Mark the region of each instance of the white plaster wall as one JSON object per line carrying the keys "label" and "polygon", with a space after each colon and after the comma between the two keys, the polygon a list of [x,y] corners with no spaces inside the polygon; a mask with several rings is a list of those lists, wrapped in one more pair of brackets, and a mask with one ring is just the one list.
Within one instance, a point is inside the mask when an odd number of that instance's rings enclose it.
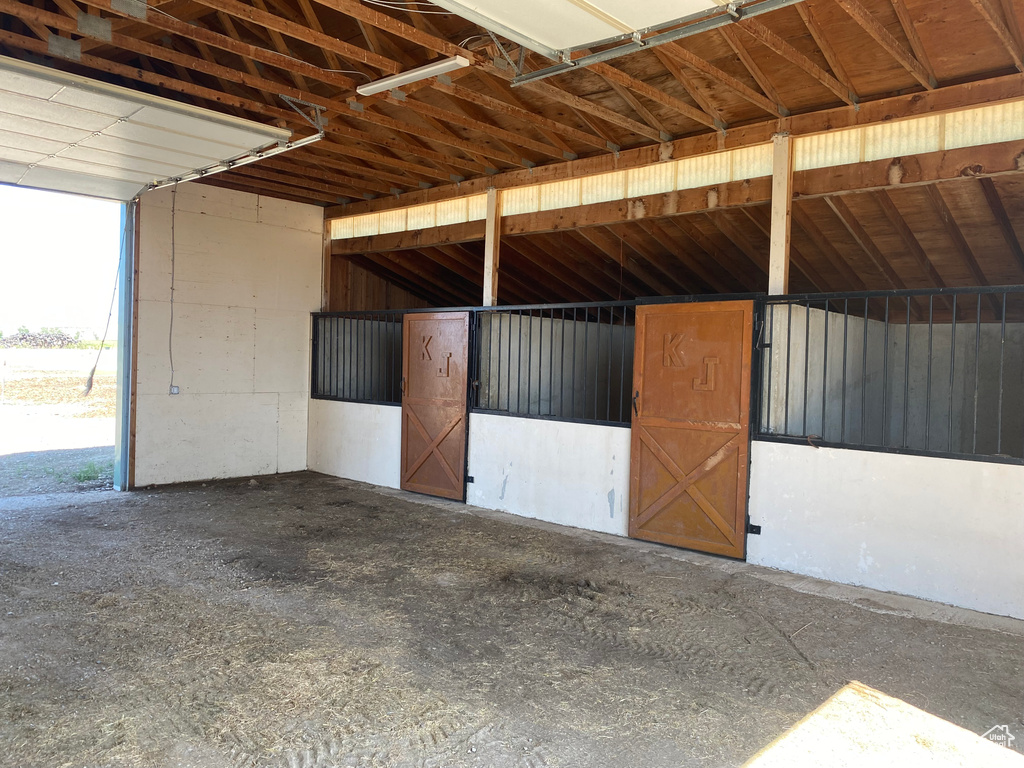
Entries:
{"label": "white plaster wall", "polygon": [[1024,467],[1000,464],[793,445],[754,441],[751,449],[750,522],[763,526],[761,536],[748,535],[748,561],[800,574],[914,596],[1001,615],[1024,618],[1024,568],[1020,544],[1024,541]]}
{"label": "white plaster wall", "polygon": [[[140,215],[137,423],[135,485],[305,470],[310,338],[309,313],[318,309],[321,295],[322,208],[212,187],[188,183],[142,195]],[[170,365],[169,351],[172,223],[172,200],[174,208],[174,264],[175,280],[173,334],[174,381],[181,394],[169,395]]]}
{"label": "white plaster wall", "polygon": [[470,415],[469,474],[475,479],[468,487],[466,503],[574,527],[626,536],[628,528],[628,493],[630,450],[630,430],[626,428],[500,416],[474,413]]}
{"label": "white plaster wall", "polygon": [[322,400],[309,400],[308,452],[308,468],[322,473],[392,488],[400,488],[401,437],[401,407],[395,406]]}

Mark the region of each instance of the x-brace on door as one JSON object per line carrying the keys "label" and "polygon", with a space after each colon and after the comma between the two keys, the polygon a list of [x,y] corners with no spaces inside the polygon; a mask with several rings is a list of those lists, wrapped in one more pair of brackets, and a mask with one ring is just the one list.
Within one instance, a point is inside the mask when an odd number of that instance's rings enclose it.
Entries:
{"label": "x-brace on door", "polygon": [[466,452],[469,316],[467,312],[446,313],[413,313],[405,315],[403,323],[402,434],[401,451],[401,489],[464,501]]}

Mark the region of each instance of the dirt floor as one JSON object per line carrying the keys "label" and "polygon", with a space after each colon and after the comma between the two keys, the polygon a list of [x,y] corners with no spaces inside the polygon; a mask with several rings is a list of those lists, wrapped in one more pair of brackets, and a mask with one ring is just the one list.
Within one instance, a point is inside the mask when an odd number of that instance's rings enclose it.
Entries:
{"label": "dirt floor", "polygon": [[354,767],[738,766],[854,678],[978,734],[1000,723],[1022,730],[1024,639],[1018,633],[911,618],[868,600],[855,604],[778,586],[761,570],[665,548],[425,500],[311,473],[188,485],[130,493],[96,492],[0,499],[0,766],[211,766]]}

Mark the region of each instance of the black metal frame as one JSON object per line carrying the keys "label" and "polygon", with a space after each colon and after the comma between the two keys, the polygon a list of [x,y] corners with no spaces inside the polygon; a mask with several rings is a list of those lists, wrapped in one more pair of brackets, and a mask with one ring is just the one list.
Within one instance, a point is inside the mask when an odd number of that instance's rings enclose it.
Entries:
{"label": "black metal frame", "polygon": [[[1003,440],[1007,310],[1008,296],[1024,302],[1024,285],[798,294],[764,297],[759,301],[765,310],[768,341],[761,346],[761,365],[767,365],[767,380],[763,369],[753,383],[760,394],[754,438],[761,441],[1008,464],[1024,465],[1024,456],[1002,454]],[[983,304],[986,298],[1000,330],[998,404],[996,412],[996,453],[978,452],[978,436]],[[790,406],[793,340],[792,307],[823,310],[821,379],[810,389],[809,376],[811,322],[804,321],[802,414],[792,420],[799,421],[800,429],[790,428]],[[824,434],[828,400],[829,314],[843,316],[841,392],[838,440],[808,433],[808,394],[821,394],[821,426]],[[957,360],[956,336],[958,327],[974,328],[973,355],[973,410],[969,451],[953,449],[954,394]],[[880,308],[883,327],[882,359],[880,440],[867,442],[867,388],[864,380],[867,367],[869,340],[868,320],[873,320],[870,309],[873,299]],[[950,327],[949,388],[946,416],[946,451],[928,447],[932,441],[934,334],[936,327]],[[915,325],[928,327],[928,345],[924,403],[924,447],[913,446],[910,437],[911,328]],[[851,317],[864,322],[859,383],[861,401],[859,441],[847,434],[847,404],[849,325]],[[771,368],[774,355],[763,351],[780,342],[786,346],[786,375],[782,433],[767,431],[765,415],[771,410]],[[890,433],[889,386],[897,381],[902,372],[902,412],[898,440]],[[770,308],[787,305],[786,338],[776,341],[772,326],[776,315]],[[898,342],[892,331],[903,333],[903,354],[894,361],[901,369],[890,372],[890,351]],[[937,323],[935,313],[938,300],[945,304],[950,316],[948,323]],[[926,307],[928,315],[913,323],[912,314]],[[967,308],[960,297],[973,297],[973,301]],[[895,303],[898,315],[891,313]]]}
{"label": "black metal frame", "polygon": [[[774,338],[775,307],[786,305],[823,308],[826,313],[824,350],[828,349],[828,315],[843,315],[844,346],[849,342],[848,329],[851,318],[866,318],[872,300],[890,308],[895,302],[909,317],[912,301],[928,308],[929,340],[935,328],[934,311],[938,302],[962,303],[962,296],[975,297],[974,321],[950,318],[952,327],[975,324],[974,435],[972,449],[977,452],[978,362],[980,351],[982,302],[998,300],[1002,296],[1003,315],[1000,342],[1000,382],[1003,373],[1006,326],[1005,307],[1009,294],[1024,294],[1024,285],[795,294],[767,296],[761,293],[646,297],[630,301],[568,303],[482,307],[423,308],[419,309],[322,313],[313,313],[313,363],[311,367],[311,397],[319,399],[401,406],[400,392],[390,399],[368,399],[321,392],[317,385],[323,345],[320,322],[333,318],[347,320],[373,320],[385,317],[399,324],[405,314],[464,311],[470,313],[469,412],[476,413],[629,428],[631,411],[628,407],[617,413],[619,419],[586,418],[563,415],[522,412],[522,407],[512,410],[481,407],[479,390],[483,361],[481,318],[486,315],[517,315],[572,321],[564,313],[572,311],[579,322],[597,313],[599,325],[606,310],[612,325],[616,325],[616,311],[621,310],[624,324],[626,310],[647,304],[753,300],[755,305],[751,393],[751,438],[760,441],[833,447],[880,452],[1024,465],[1024,457],[996,455],[947,450],[921,449],[907,445],[911,356],[908,350],[901,361],[904,387],[901,445],[872,444],[854,441],[847,433],[846,392],[849,360],[846,345],[843,350],[841,440],[827,440],[815,435],[795,434],[788,427],[788,403],[786,409],[786,435],[765,430],[765,418],[771,408],[770,393],[764,384],[771,379],[774,363],[771,347],[780,342]],[[930,425],[932,406],[932,372],[929,368],[925,395],[927,419]],[[828,392],[828,354],[822,364],[822,411]],[[626,353],[623,349],[618,368],[620,383],[632,378],[632,371],[624,368]],[[884,348],[889,350],[891,317],[886,313]],[[549,377],[553,376],[554,343],[548,352]],[[890,377],[887,351],[882,358],[886,380]],[[911,323],[905,319],[894,327],[905,328],[908,339]],[[953,360],[950,373],[952,379],[956,363],[954,338],[951,343]],[[399,347],[391,351],[401,369],[400,334]],[[806,351],[810,338],[810,323],[806,323],[804,343]],[[607,371],[615,372],[610,343]],[[793,345],[792,326],[787,325],[787,347]],[[883,398],[882,429],[886,428],[887,404]],[[850,308],[863,301],[864,312],[856,315]],[[787,358],[786,390],[788,396],[791,372]],[[805,354],[805,379],[808,375],[809,355]],[[609,379],[606,402],[611,399],[612,387]],[[1001,410],[997,430],[1002,434]],[[1001,382],[999,398],[1001,409],[1003,396]],[[528,357],[532,366],[532,350],[527,350]],[[800,427],[806,427],[808,420],[804,417]],[[609,417],[613,410],[609,407],[604,414]],[[867,345],[861,353],[867,358]],[[866,397],[866,390],[862,387],[862,397]],[[572,376],[577,371],[573,363]]]}

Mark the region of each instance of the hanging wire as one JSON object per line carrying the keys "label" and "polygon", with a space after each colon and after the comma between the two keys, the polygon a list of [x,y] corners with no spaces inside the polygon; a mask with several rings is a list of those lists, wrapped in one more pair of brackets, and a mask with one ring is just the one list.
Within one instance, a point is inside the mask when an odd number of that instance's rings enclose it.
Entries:
{"label": "hanging wire", "polygon": [[119,255],[117,267],[115,271],[114,283],[111,300],[105,327],[95,362],[86,380],[82,396],[87,397],[91,393],[94,383],[94,379],[108,336],[110,324],[114,311],[124,256],[128,225],[132,217],[124,216],[124,225],[121,229],[119,239]]}
{"label": "hanging wire", "polygon": [[176,203],[177,183],[172,187],[171,226],[171,259],[170,294],[170,317],[168,339],[168,350],[170,371],[169,394],[172,390],[174,385],[173,335],[174,315],[175,271],[176,245],[175,241],[176,219]]}
{"label": "hanging wire", "polygon": [[419,3],[415,2],[405,3],[396,1],[392,2],[387,2],[384,0],[364,0],[366,3],[394,10],[411,11],[422,14],[435,15],[451,15],[449,11],[435,10],[424,10],[414,6],[435,7],[432,3]]}
{"label": "hanging wire", "polygon": [[418,6],[422,6],[425,8],[436,8],[437,6],[432,3],[420,2],[413,0],[409,2],[403,2],[403,0],[363,0],[370,5],[378,5],[395,10],[414,10],[418,13],[429,13],[440,16],[449,16],[453,14],[449,11],[443,10],[421,10]]}

